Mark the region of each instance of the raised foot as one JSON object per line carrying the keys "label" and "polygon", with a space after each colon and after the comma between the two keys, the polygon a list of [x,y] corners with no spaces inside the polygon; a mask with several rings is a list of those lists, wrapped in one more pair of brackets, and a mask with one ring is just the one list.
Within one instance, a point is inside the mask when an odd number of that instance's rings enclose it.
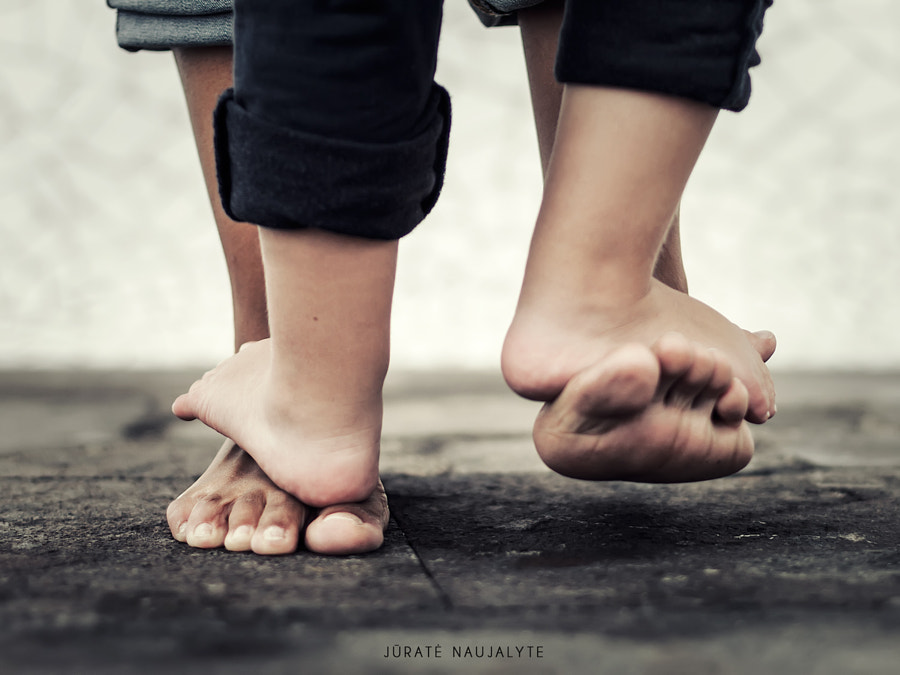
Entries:
{"label": "raised foot", "polygon": [[622,345],[571,379],[558,397],[544,406],[534,425],[534,439],[539,455],[550,468],[566,476],[591,480],[624,480],[648,482],[680,482],[712,479],[737,472],[751,460],[754,443],[745,419],[749,396],[743,384],[733,376],[731,367],[722,353],[693,343],[678,333],[664,335],[650,348],[637,344]]}
{"label": "raised foot", "polygon": [[651,348],[665,334],[676,331],[695,344],[716,349],[726,358],[736,376],[747,388],[749,399],[745,420],[754,423],[765,423],[775,412],[775,388],[765,363],[775,351],[775,336],[768,332],[750,333],[739,328],[713,309],[689,296],[652,280],[649,292],[638,300],[610,306],[588,302],[576,294],[557,297],[522,300],[504,344],[502,364],[505,378],[513,390],[527,398],[544,401],[554,400],[575,376],[603,360],[619,346],[635,343]]}
{"label": "raised foot", "polygon": [[272,367],[270,339],[246,344],[238,353],[220,363],[173,403],[173,412],[182,419],[198,419],[236,443],[250,454],[265,474],[280,488],[306,505],[320,507],[367,500],[377,487],[382,408],[380,385],[362,391],[355,387],[316,381],[304,382],[303,374],[294,376],[285,384],[285,374]]}
{"label": "raised foot", "polygon": [[327,555],[342,555],[368,552],[379,548],[383,542],[383,532],[389,516],[386,496],[380,482],[374,492],[363,502],[330,506],[317,514],[272,483],[250,456],[230,441],[226,441],[207,470],[192,486],[170,504],[167,511],[167,519],[174,538],[196,548],[225,548],[232,551],[250,551],[262,555],[284,555],[296,550],[305,527],[305,545],[308,550]]}

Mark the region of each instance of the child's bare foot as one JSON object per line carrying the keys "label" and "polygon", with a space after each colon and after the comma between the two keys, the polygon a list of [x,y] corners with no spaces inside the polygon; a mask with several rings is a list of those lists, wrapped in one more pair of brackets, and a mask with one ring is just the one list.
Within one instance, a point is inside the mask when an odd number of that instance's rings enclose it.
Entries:
{"label": "child's bare foot", "polygon": [[294,377],[287,387],[281,373],[272,372],[271,339],[245,344],[240,351],[207,373],[173,404],[173,412],[182,419],[198,419],[244,448],[256,461],[261,469],[275,484],[308,506],[321,507],[367,500],[377,487],[382,413],[381,389],[335,388],[312,379],[301,386],[302,378]]}
{"label": "child's bare foot", "polygon": [[[311,514],[309,509],[272,483],[252,458],[227,439],[211,464],[200,478],[168,506],[167,517],[174,538],[196,548],[225,548],[232,551],[250,551],[263,555],[275,555],[291,553],[297,548],[300,534]],[[306,530],[306,548],[317,553],[336,555],[359,553],[375,550],[383,544],[383,531],[388,519],[387,501],[381,483],[365,502],[331,506],[321,512],[309,524]]]}
{"label": "child's bare foot", "polygon": [[534,438],[539,454],[549,467],[566,476],[591,480],[630,480],[650,482],[677,482],[709,479],[732,474],[745,466],[752,456],[753,442],[744,418],[747,407],[747,390],[734,376],[724,354],[690,342],[683,336],[674,332],[662,337],[650,348],[634,343],[618,347],[589,368],[574,376],[556,399],[544,406],[535,423]]}

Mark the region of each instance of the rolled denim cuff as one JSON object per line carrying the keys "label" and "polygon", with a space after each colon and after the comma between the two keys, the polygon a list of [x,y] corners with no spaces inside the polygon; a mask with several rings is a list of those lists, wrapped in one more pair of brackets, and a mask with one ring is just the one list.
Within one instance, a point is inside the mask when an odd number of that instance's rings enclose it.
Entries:
{"label": "rolled denim cuff", "polygon": [[233,40],[232,0],[106,0],[109,6],[117,10],[116,35],[119,46],[130,51],[148,50],[161,51],[176,48],[222,46],[231,45]]}
{"label": "rolled denim cuff", "polygon": [[483,24],[487,27],[510,26],[518,24],[517,11],[542,3],[544,0],[469,0],[469,4]]}
{"label": "rolled denim cuff", "polygon": [[230,218],[276,229],[299,229],[312,228],[370,239],[395,240],[411,232],[434,207],[443,183],[450,128],[450,100],[446,91],[435,84],[431,95],[437,98],[432,121],[417,138],[395,143],[367,143],[324,137],[276,125],[249,113],[234,100],[233,90],[226,91],[220,99],[214,114],[216,160],[220,195],[224,209]]}
{"label": "rolled denim cuff", "polygon": [[749,102],[751,87],[749,69],[761,62],[755,45],[762,31],[763,15],[773,0],[649,0],[639,3],[597,3],[592,0],[567,1],[561,33],[555,73],[560,82],[636,89],[687,98],[736,112],[742,110]]}

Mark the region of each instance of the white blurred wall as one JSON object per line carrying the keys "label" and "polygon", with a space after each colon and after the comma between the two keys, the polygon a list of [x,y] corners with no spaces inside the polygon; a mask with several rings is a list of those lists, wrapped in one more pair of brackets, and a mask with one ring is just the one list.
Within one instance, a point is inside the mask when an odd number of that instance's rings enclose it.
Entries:
{"label": "white blurred wall", "polygon": [[[114,46],[114,15],[101,1],[4,0],[0,7],[0,332],[0,367],[168,367],[211,364],[229,353],[232,338],[228,284],[197,163],[176,72],[170,54],[127,54]],[[687,192],[683,216],[683,237],[692,292],[745,327],[774,329],[781,339],[775,368],[900,368],[900,58],[900,5],[886,0],[793,0],[777,3],[769,13],[750,107],[740,115],[723,114]],[[394,367],[495,367],[505,327],[511,317],[540,191],[540,175],[517,30],[484,30],[462,0],[448,0],[438,78],[454,96],[454,125],[446,187],[436,211],[402,246],[395,307]]]}

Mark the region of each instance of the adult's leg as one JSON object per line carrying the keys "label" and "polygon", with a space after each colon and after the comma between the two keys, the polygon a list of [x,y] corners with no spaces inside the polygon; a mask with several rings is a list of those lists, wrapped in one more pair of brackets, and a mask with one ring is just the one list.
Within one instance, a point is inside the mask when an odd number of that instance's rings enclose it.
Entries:
{"label": "adult's leg", "polygon": [[[251,550],[260,554],[279,554],[294,551],[306,521],[312,519],[306,530],[307,547],[317,552],[341,554],[368,551],[380,546],[388,514],[386,498],[380,485],[364,503],[335,506],[317,515],[274,484],[251,457],[232,441],[227,439],[204,474],[169,506],[167,515],[172,532],[176,539],[201,548],[225,547],[234,551]],[[262,340],[269,336],[264,281],[258,234],[255,227],[233,221],[223,211],[216,184],[212,131],[212,112],[219,95],[232,84],[232,52],[229,47],[181,49],[175,51],[201,164],[222,246],[231,283],[234,314],[235,349],[247,342]],[[326,520],[325,516],[336,513],[340,516]]]}
{"label": "adult's leg", "polygon": [[[311,3],[272,0],[236,4],[235,89],[219,107],[219,131],[228,137],[218,164],[224,200],[237,216],[259,223],[271,339],[251,344],[207,375],[173,405],[178,416],[199,419],[245,447],[274,482],[305,503],[320,507],[367,498],[376,487],[382,410],[381,389],[388,363],[390,311],[398,238],[416,224],[433,201],[444,121],[441,92],[432,83],[440,20],[440,3],[383,2],[365,7],[356,2],[331,2],[327,8]],[[355,181],[361,168],[369,181]]]}

